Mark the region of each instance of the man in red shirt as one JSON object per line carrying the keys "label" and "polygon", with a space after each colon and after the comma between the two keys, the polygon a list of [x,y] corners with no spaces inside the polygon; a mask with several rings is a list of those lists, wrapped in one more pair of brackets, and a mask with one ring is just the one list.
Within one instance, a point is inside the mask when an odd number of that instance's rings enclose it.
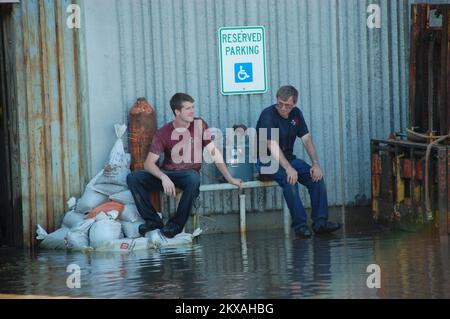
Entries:
{"label": "man in red shirt", "polygon": [[[146,232],[159,228],[164,236],[171,238],[182,231],[190,213],[194,200],[199,196],[200,178],[199,172],[202,162],[203,148],[206,148],[219,170],[230,184],[241,187],[242,180],[232,177],[224,161],[223,157],[212,141],[209,132],[205,132],[209,127],[203,119],[194,117],[194,99],[189,95],[182,93],[177,93],[170,99],[170,106],[175,116],[175,120],[166,124],[157,131],[153,138],[149,153],[144,164],[144,170],[131,173],[127,178],[127,183],[136,203],[137,208],[145,223],[139,226],[139,232],[144,237]],[[176,196],[176,187],[184,190],[175,214],[165,226],[151,203],[149,193],[161,191],[170,196]],[[161,154],[164,154],[164,160],[160,170],[157,164]]]}

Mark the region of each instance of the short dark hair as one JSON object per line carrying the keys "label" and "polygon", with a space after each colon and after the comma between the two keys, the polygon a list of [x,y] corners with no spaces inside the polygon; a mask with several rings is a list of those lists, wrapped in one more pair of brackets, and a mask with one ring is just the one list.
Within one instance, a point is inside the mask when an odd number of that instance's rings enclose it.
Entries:
{"label": "short dark hair", "polygon": [[297,89],[293,86],[291,85],[287,85],[280,87],[277,93],[276,97],[281,99],[285,101],[289,99],[291,97],[293,97],[294,103],[297,103],[298,97],[299,94]]}
{"label": "short dark hair", "polygon": [[170,105],[172,110],[175,116],[175,110],[181,110],[183,106],[183,102],[189,102],[194,103],[194,99],[189,95],[184,93],[175,93],[177,94],[173,95],[170,101]]}

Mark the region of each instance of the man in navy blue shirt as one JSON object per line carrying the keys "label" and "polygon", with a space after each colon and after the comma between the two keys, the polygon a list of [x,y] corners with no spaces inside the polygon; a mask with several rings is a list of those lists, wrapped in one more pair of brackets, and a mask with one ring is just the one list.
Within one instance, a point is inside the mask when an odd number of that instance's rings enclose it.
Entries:
{"label": "man in navy blue shirt", "polygon": [[[277,93],[277,104],[268,107],[263,110],[257,122],[258,144],[261,148],[267,146],[267,153],[262,150],[258,150],[258,160],[256,165],[258,172],[276,181],[283,188],[283,194],[288,206],[292,219],[292,226],[297,236],[305,238],[311,237],[312,233],[307,224],[307,216],[299,195],[298,183],[305,185],[308,189],[310,195],[312,208],[311,217],[313,221],[312,227],[315,234],[324,234],[334,232],[340,228],[341,224],[328,221],[328,208],[326,187],[323,178],[323,173],[318,161],[316,152],[309,132],[301,111],[296,106],[298,98],[298,91],[292,86],[282,86]],[[297,137],[301,139],[312,162],[312,167],[301,159],[297,159],[293,152],[295,141]],[[269,160],[279,164],[275,171],[268,172]],[[264,157],[265,152],[269,155]]]}

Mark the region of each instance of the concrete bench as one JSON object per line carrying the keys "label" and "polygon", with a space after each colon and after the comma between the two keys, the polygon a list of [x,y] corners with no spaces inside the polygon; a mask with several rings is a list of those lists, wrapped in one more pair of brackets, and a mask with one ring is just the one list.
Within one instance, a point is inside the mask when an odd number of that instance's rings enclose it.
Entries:
{"label": "concrete bench", "polygon": [[[234,185],[227,183],[220,183],[218,184],[205,184],[200,186],[200,192],[211,192],[218,191],[235,190],[239,188]],[[240,226],[240,230],[241,234],[246,234],[246,195],[240,192],[239,197]],[[277,182],[271,181],[249,181],[242,184],[242,189],[249,189],[256,188],[271,187],[278,186]],[[288,234],[290,230],[290,214],[287,205],[285,201],[283,201],[283,227],[286,234]],[[177,188],[177,195],[176,204],[178,205],[179,200],[181,196],[182,191]],[[194,229],[196,226],[196,220],[194,220]]]}

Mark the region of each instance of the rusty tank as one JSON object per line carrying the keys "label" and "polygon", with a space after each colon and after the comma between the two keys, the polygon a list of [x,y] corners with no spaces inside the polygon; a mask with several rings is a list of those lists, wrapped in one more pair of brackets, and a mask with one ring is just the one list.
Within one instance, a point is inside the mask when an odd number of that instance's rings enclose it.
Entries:
{"label": "rusty tank", "polygon": [[[155,109],[149,104],[145,98],[141,97],[140,96],[130,110],[129,115],[129,151],[131,155],[131,170],[134,171],[144,169],[144,163],[148,153],[152,140],[157,128],[156,113]],[[160,210],[160,201],[158,193],[152,193],[150,198],[155,209]]]}

